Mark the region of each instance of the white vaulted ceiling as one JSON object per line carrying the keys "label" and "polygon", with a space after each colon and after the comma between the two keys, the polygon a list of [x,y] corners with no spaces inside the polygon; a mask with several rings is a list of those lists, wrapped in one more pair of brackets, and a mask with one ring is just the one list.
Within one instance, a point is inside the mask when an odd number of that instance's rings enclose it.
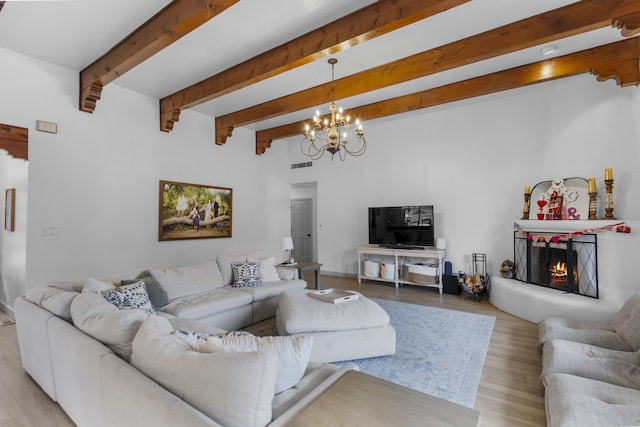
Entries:
{"label": "white vaulted ceiling", "polygon": [[[134,67],[108,84],[118,85],[160,99],[351,13],[376,2],[369,0],[240,0],[210,20]],[[329,56],[339,58],[335,70],[337,79],[397,60],[539,14],[579,2],[568,0],[470,0],[445,11],[334,53],[323,52],[313,61],[267,79],[191,107],[214,118],[329,82],[332,68],[326,63]],[[0,12],[0,46],[80,72],[99,58],[171,2],[164,0],[71,0],[67,1],[6,1]],[[448,84],[502,70],[611,43],[625,38],[618,29],[609,25],[568,37],[543,42],[524,49],[338,100],[347,109]],[[308,119],[319,106],[325,111],[327,102],[244,125],[254,131]],[[540,49],[550,45],[557,49],[545,57]],[[110,96],[107,84],[101,94],[102,99]],[[626,0],[626,4],[635,4],[640,12],[640,1]],[[99,99],[92,114],[101,114]],[[620,1],[600,1],[605,7]]]}

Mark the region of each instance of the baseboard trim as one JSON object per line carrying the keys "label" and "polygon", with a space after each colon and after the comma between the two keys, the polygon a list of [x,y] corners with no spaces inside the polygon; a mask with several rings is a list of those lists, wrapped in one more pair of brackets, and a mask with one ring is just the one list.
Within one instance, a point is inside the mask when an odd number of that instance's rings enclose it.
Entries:
{"label": "baseboard trim", "polygon": [[4,311],[11,319],[15,321],[15,314],[13,308],[7,305],[4,301],[0,300],[0,310]]}
{"label": "baseboard trim", "polygon": [[334,272],[330,271],[320,270],[320,274],[322,275],[335,276],[339,277],[356,278],[357,274],[344,273],[340,272]]}

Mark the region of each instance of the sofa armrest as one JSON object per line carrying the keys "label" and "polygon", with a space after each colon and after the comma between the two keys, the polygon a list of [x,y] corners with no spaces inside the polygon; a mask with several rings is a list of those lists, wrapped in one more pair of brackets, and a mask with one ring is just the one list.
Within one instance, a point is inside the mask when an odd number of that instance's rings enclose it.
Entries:
{"label": "sofa armrest", "polygon": [[51,362],[51,352],[49,342],[48,324],[50,320],[56,321],[56,317],[52,313],[29,301],[24,297],[18,297],[14,303],[14,309],[19,349],[23,368],[53,401],[57,400],[53,375],[53,370]]}
{"label": "sofa armrest", "polygon": [[298,414],[301,410],[307,406],[341,377],[350,370],[359,370],[359,368],[356,364],[349,362],[345,363],[345,364],[319,384],[313,390],[303,397],[281,415],[270,423],[268,427],[278,427],[283,426],[290,422],[293,417]]}
{"label": "sofa armrest", "polygon": [[[221,426],[184,401],[144,375],[132,366],[113,354],[109,354],[102,358],[100,364],[100,370],[102,382],[104,426],[115,426],[134,425],[138,427],[149,427],[165,425],[176,426],[205,427]],[[121,386],[127,384],[125,393]]]}

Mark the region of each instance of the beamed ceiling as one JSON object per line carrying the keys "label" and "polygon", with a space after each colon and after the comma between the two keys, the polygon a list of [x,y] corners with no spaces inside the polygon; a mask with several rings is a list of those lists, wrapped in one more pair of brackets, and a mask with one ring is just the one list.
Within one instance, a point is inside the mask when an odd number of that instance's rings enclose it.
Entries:
{"label": "beamed ceiling", "polygon": [[[188,108],[211,116],[216,126],[211,138],[218,146],[233,141],[233,130],[242,126],[256,131],[256,154],[263,154],[274,141],[300,134],[315,110],[326,111],[331,95],[331,71],[326,58],[336,56],[335,100],[353,116],[365,121],[580,74],[592,74],[597,81],[613,80],[621,87],[640,84],[640,48],[637,36],[640,25],[640,0],[508,0],[270,0],[161,0],[138,2],[127,0],[79,0],[73,1],[29,2],[0,2],[0,46],[78,71],[79,110],[100,115],[100,100],[110,97],[109,85],[119,85],[158,99],[158,131],[171,132],[179,123],[181,112]],[[552,45],[556,51],[545,56],[540,51]]]}

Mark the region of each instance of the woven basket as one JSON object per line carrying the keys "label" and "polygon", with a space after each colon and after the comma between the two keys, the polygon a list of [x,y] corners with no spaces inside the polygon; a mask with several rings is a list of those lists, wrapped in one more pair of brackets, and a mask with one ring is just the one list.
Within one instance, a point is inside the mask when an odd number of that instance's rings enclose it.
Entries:
{"label": "woven basket", "polygon": [[409,281],[420,284],[437,284],[438,282],[438,276],[434,276],[422,274],[414,272],[409,272],[407,278]]}

